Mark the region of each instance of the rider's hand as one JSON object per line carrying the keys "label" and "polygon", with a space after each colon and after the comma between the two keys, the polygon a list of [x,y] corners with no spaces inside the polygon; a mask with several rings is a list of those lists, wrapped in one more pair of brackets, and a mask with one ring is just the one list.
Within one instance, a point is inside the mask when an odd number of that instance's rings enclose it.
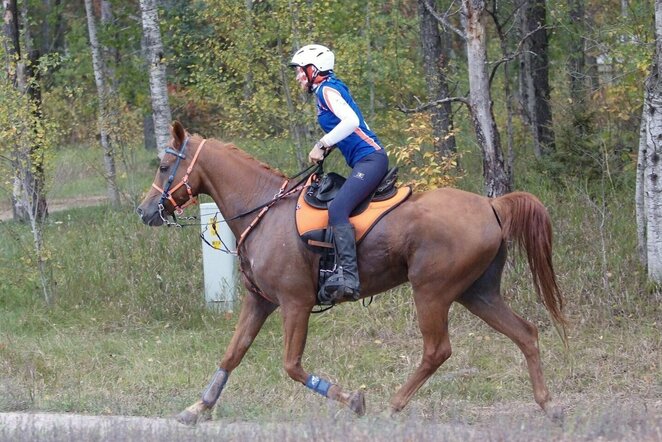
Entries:
{"label": "rider's hand", "polygon": [[324,158],[326,153],[326,149],[327,149],[321,141],[318,141],[314,146],[310,152],[308,158],[311,163],[317,163],[321,162]]}

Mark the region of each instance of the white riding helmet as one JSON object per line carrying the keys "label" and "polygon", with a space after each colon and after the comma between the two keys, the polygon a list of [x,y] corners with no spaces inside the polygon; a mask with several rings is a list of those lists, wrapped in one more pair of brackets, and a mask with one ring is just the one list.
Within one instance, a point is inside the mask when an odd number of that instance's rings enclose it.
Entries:
{"label": "white riding helmet", "polygon": [[333,70],[335,57],[332,51],[328,48],[324,46],[316,44],[311,44],[303,47],[295,53],[290,63],[292,67],[298,66],[303,68],[308,65],[312,65],[320,72],[324,72]]}

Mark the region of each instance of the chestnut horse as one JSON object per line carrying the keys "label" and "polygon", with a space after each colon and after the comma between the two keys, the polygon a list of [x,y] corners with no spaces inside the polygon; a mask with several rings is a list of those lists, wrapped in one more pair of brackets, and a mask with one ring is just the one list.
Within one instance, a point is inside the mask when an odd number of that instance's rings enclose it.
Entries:
{"label": "chestnut horse", "polygon": [[[416,369],[391,399],[392,412],[401,411],[414,394],[452,353],[448,332],[448,315],[451,304],[456,301],[513,341],[521,349],[527,363],[535,400],[548,415],[556,417],[563,410],[553,405],[543,378],[536,326],[517,315],[505,303],[499,290],[510,238],[515,240],[526,253],[538,296],[557,325],[564,331],[563,298],[557,286],[552,263],[552,234],[550,218],[543,204],[531,194],[518,192],[492,199],[456,189],[446,188],[415,194],[381,219],[358,246],[358,254],[362,297],[369,297],[410,281],[423,342],[422,357]],[[178,421],[191,424],[209,416],[230,374],[239,364],[269,315],[280,306],[284,330],[284,369],[290,377],[325,397],[342,403],[360,416],[366,411],[363,391],[346,391],[340,386],[310,373],[301,366],[310,315],[316,304],[319,256],[307,249],[299,237],[293,220],[298,190],[281,174],[230,144],[189,134],[179,122],[173,122],[171,143],[160,162],[152,188],[137,210],[143,222],[151,226],[158,226],[198,194],[211,195],[238,240],[237,248],[243,280],[247,290],[233,337],[201,399],[179,414]],[[266,204],[259,215],[251,211]]]}

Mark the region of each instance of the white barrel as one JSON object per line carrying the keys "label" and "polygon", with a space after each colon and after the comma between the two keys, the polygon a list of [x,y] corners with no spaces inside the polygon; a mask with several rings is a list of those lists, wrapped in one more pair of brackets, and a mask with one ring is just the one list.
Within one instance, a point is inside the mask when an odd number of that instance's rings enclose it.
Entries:
{"label": "white barrel", "polygon": [[203,271],[204,277],[205,298],[207,307],[217,311],[233,311],[236,293],[236,278],[237,260],[236,256],[219,250],[222,249],[235,250],[236,243],[235,238],[215,203],[202,203],[200,207],[201,232],[204,237],[213,247],[202,241]]}

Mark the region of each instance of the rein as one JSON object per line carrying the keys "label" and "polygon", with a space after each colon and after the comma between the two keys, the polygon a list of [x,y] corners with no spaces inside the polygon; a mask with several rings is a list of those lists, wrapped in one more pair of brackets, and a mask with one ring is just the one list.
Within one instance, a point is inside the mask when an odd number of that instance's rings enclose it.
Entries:
{"label": "rein", "polygon": [[[153,182],[151,186],[162,193],[159,203],[159,214],[167,227],[176,227],[201,226],[201,223],[192,223],[180,224],[177,220],[175,213],[181,216],[184,208],[197,203],[197,195],[193,195],[188,179],[190,174],[207,139],[202,140],[183,178],[176,186],[171,188],[173,181],[181,160],[186,158],[185,152],[190,138],[188,136],[179,152],[169,147],[165,149],[165,153],[175,155],[177,158],[174,169],[163,190]],[[259,212],[240,236],[234,251],[230,250],[221,240],[222,248],[216,247],[208,242],[202,231],[199,236],[205,243],[214,249],[239,257],[239,250],[252,230],[256,227],[263,218],[268,210],[280,200],[289,196],[303,189],[309,177],[316,173],[323,173],[323,160],[302,170],[294,176],[285,179],[279,190],[272,199],[249,210],[222,221],[226,222],[238,219],[254,213]],[[272,302],[252,280],[243,269],[241,259],[239,259],[239,269],[255,292],[270,302]],[[184,185],[188,193],[188,200],[180,206],[174,199],[172,194]],[[165,210],[164,203],[168,199],[175,209],[172,215],[173,221],[169,221],[163,214]],[[311,311],[311,313],[322,313],[335,306],[333,305]],[[291,189],[286,190],[291,180],[303,176]],[[218,236],[216,215],[214,215],[211,226]],[[192,220],[198,220],[198,216],[189,216],[181,219]],[[364,308],[372,303],[372,296],[367,306],[363,300]]]}
{"label": "rein", "polygon": [[[190,174],[207,139],[202,140],[183,178],[176,186],[171,188],[173,182],[181,160],[186,158],[186,148],[191,137],[187,137],[179,152],[169,147],[163,152],[177,156],[174,169],[163,189],[152,182],[152,187],[162,193],[159,203],[159,214],[165,225],[169,227],[201,226],[201,223],[187,223],[183,224],[178,222],[175,213],[185,220],[189,221],[198,220],[198,216],[181,217],[183,210],[190,205],[197,203],[196,195],[193,195],[188,179]],[[208,245],[216,250],[233,255],[238,256],[238,250],[248,235],[264,216],[267,211],[277,202],[301,190],[309,177],[315,173],[323,170],[321,162],[307,167],[291,177],[286,179],[279,190],[272,199],[251,209],[229,218],[223,220],[222,222],[232,221],[260,211],[250,224],[241,234],[235,251],[230,250],[223,242],[223,248],[215,247],[204,238],[204,232],[200,234],[201,239]],[[172,194],[182,186],[186,187],[188,194],[188,200],[180,206],[173,198]],[[175,209],[172,215],[173,221],[168,220],[164,214],[165,208],[164,204],[166,200],[170,201]],[[303,176],[290,190],[286,190],[290,180]],[[216,216],[212,222],[212,229],[216,230]]]}

